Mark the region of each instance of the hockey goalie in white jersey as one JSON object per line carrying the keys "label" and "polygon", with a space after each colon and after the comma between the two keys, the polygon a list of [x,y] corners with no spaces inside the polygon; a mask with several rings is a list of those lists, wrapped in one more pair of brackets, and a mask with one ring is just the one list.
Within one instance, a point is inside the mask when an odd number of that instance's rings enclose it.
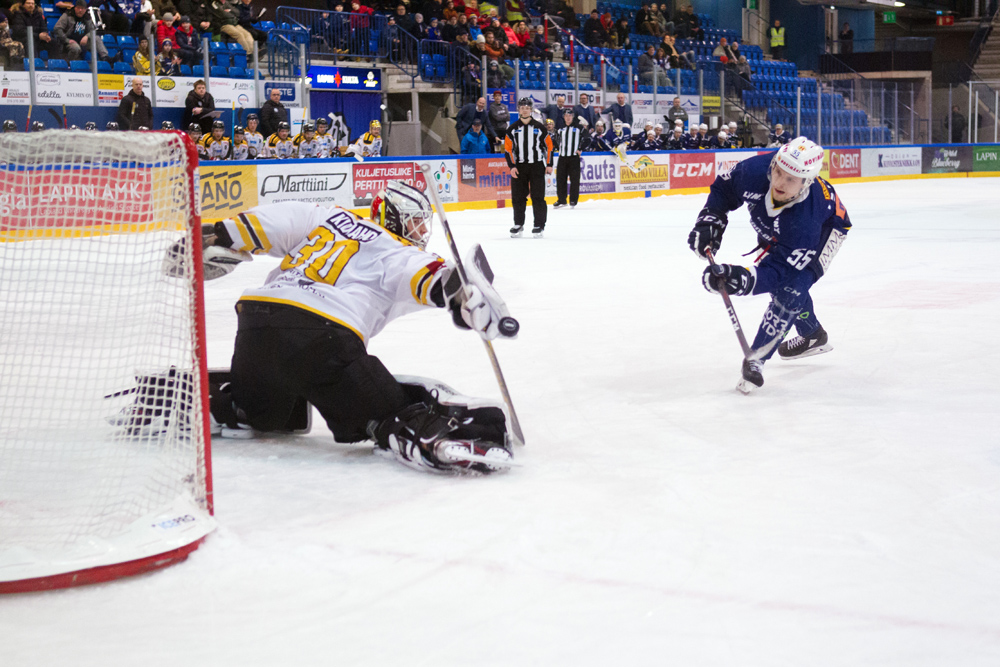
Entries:
{"label": "hockey goalie in white jersey", "polygon": [[239,321],[228,392],[212,387],[212,415],[226,435],[283,430],[297,400],[304,399],[317,408],[340,443],[374,439],[377,450],[415,468],[439,472],[489,473],[508,469],[512,460],[503,408],[496,403],[459,396],[444,384],[418,378],[395,378],[365,347],[394,318],[428,307],[450,308],[456,325],[496,338],[506,307],[494,291],[462,286],[454,266],[424,249],[431,234],[432,212],[425,195],[414,187],[395,180],[373,200],[370,222],[340,208],[325,208],[297,201],[260,206],[206,228],[205,240],[206,279],[227,273],[240,263],[262,253],[283,259],[262,286],[245,290],[237,305]]}

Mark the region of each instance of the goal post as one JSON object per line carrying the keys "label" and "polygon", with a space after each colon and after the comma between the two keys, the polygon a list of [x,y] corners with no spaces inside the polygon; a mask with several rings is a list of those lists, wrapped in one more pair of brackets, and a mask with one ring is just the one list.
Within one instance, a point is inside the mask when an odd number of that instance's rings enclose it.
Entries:
{"label": "goal post", "polygon": [[[73,130],[0,135],[0,593],[21,592],[105,581],[154,569],[182,560],[214,529],[200,220],[197,199],[197,153],[191,141],[180,132],[85,132]],[[165,258],[180,247],[186,260],[165,271]]]}

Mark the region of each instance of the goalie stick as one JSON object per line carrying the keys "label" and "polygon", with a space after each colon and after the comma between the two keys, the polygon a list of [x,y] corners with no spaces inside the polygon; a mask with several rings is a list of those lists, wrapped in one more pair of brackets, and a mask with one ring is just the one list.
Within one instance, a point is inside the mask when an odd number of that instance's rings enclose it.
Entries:
{"label": "goalie stick", "polygon": [[630,169],[634,174],[638,174],[641,170],[627,160],[626,148],[624,142],[614,147],[613,151],[621,163]]}
{"label": "goalie stick", "polygon": [[56,127],[58,128],[64,125],[63,119],[55,108],[50,107],[48,110],[54,118],[56,122]]}
{"label": "goalie stick", "polygon": [[[442,204],[435,188],[430,185],[434,182],[430,175],[430,166],[426,164],[420,166],[425,178],[426,189],[430,192],[434,207],[437,211],[463,287],[467,289],[470,283],[455,242]],[[488,355],[502,395],[510,415],[512,436],[515,443],[522,446],[526,443],[504,377],[491,342],[481,333],[480,335]],[[512,318],[508,317],[500,320],[500,331],[509,336],[516,335],[519,328],[517,321]],[[493,272],[484,273],[489,281]]]}

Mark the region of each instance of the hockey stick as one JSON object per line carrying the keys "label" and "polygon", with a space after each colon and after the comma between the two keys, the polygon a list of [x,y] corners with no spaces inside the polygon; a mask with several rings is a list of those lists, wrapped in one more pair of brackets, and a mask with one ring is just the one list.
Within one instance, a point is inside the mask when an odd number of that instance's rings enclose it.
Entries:
{"label": "hockey stick", "polygon": [[63,126],[63,118],[59,114],[54,108],[49,108],[48,110],[56,120],[56,128]]}
{"label": "hockey stick", "polygon": [[[626,149],[624,148],[624,144],[619,144],[614,147],[613,151],[621,163],[630,169],[634,174],[638,174],[641,170],[636,167],[633,163],[629,163],[626,158]],[[619,152],[619,147],[623,147]]]}
{"label": "hockey stick", "polygon": [[26,120],[25,133],[30,132],[30,124],[33,105],[29,103],[29,107]]}
{"label": "hockey stick", "polygon": [[[749,361],[756,361],[767,355],[781,342],[787,329],[783,330],[764,346],[755,350],[749,346],[746,338],[729,295],[724,286],[720,284],[718,288],[726,307],[735,332],[741,345],[745,358]],[[720,277],[723,272],[722,267],[716,263],[712,251],[706,248],[706,255],[711,265],[713,274]]]}
{"label": "hockey stick", "polygon": [[68,120],[68,116],[65,103],[62,106],[63,126],[65,130],[69,128]]}
{"label": "hockey stick", "polygon": [[[430,165],[425,164],[420,167],[424,175],[427,189],[430,193],[456,265],[464,289],[470,285],[467,275],[445,214],[444,208],[436,191],[432,186],[433,180],[430,176]],[[510,414],[512,434],[515,443],[524,446],[525,440],[504,377],[491,342],[481,333],[481,337],[489,357],[503,398]],[[515,335],[519,327],[517,322],[512,318],[503,318],[499,327],[501,331],[507,330],[507,335]]]}
{"label": "hockey stick", "polygon": [[[732,324],[744,354],[745,359],[750,360],[753,358],[753,352],[748,343],[729,295],[724,286],[725,285],[719,284],[719,292],[724,302]],[[722,267],[716,263],[714,256],[711,250],[706,247],[706,256],[711,265],[712,273],[717,276],[722,275],[723,271]]]}

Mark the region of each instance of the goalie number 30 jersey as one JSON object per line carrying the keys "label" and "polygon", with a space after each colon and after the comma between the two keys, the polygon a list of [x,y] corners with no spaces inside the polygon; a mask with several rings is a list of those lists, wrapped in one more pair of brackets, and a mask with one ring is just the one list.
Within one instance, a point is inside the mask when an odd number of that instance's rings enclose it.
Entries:
{"label": "goalie number 30 jersey", "polygon": [[393,319],[422,308],[436,306],[430,297],[434,285],[450,276],[451,268],[438,256],[420,249],[408,241],[394,235],[375,223],[364,220],[340,208],[325,208],[299,201],[255,207],[223,223],[235,249],[282,258],[281,264],[269,274],[264,286],[244,291],[240,301],[265,301],[298,307],[336,322],[354,331],[366,343]]}

